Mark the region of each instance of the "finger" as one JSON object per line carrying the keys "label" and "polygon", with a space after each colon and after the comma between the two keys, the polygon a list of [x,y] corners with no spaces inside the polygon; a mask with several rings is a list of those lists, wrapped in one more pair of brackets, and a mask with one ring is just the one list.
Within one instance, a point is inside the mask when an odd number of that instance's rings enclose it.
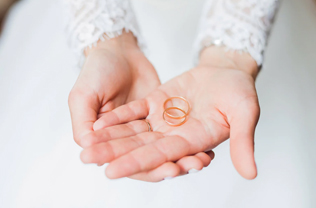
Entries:
{"label": "finger", "polygon": [[81,146],[84,148],[86,148],[99,143],[106,142],[107,142],[111,140],[129,137],[134,136],[141,133],[148,132],[149,130],[148,124],[143,120],[135,120],[137,121],[133,121],[126,124],[117,125],[108,127],[97,131],[94,131],[88,134],[82,139]]}
{"label": "finger", "polygon": [[213,151],[209,151],[207,152],[201,152],[196,154],[195,156],[199,158],[202,162],[204,167],[207,167],[211,162],[214,158],[215,157],[215,153]]}
{"label": "finger", "polygon": [[146,132],[135,136],[113,140],[106,142],[97,144],[87,148],[82,151],[80,157],[83,163],[95,163],[101,165],[110,162],[115,159],[121,156],[142,146],[153,142],[158,140],[163,137],[160,133],[154,132]]}
{"label": "finger", "polygon": [[190,144],[186,140],[181,137],[177,136],[169,136],[161,139],[155,142],[136,149],[111,162],[106,170],[106,174],[109,178],[113,179],[118,178],[125,177],[141,172],[150,170],[155,168],[161,165],[166,162],[175,161],[187,155],[194,154],[190,148]]}
{"label": "finger", "polygon": [[165,178],[173,178],[177,176],[196,172],[209,165],[211,161],[214,157],[214,153],[211,151],[207,153],[201,152],[193,156],[187,156],[182,158],[175,163],[171,162],[167,162],[152,170],[139,173],[136,174],[129,177],[136,180],[140,180],[150,182],[158,182],[164,179]]}
{"label": "finger", "polygon": [[211,162],[211,161],[214,157],[213,156],[214,154],[211,150],[208,154],[204,152],[201,152],[196,154],[192,156],[187,156],[182,158],[175,163],[180,167],[181,173],[182,174],[195,173],[203,169],[203,167],[207,167]]}
{"label": "finger", "polygon": [[97,97],[93,94],[86,94],[79,91],[73,90],[69,95],[68,101],[70,110],[73,130],[74,139],[78,145],[81,145],[81,142],[84,136],[92,132],[93,130],[93,125],[94,123],[97,119],[97,115],[99,108],[99,102]]}
{"label": "finger", "polygon": [[203,163],[199,157],[193,156],[186,156],[177,161],[176,163],[180,168],[181,172],[179,173],[182,175],[190,173],[197,172],[203,169]]}
{"label": "finger", "polygon": [[158,182],[164,180],[164,178],[173,178],[180,175],[180,167],[176,164],[172,162],[167,162],[152,170],[143,172],[130,176],[129,178],[137,180],[145,181],[150,182]]}
{"label": "finger", "polygon": [[234,114],[230,123],[230,149],[232,161],[236,169],[240,175],[247,179],[254,179],[257,175],[257,170],[255,161],[254,156],[254,135],[256,126],[259,118],[260,110],[257,100],[248,100],[239,104]]}
{"label": "finger", "polygon": [[139,100],[131,102],[125,105],[121,106],[117,108],[112,111],[106,113],[99,119],[94,123],[93,128],[95,131],[104,128],[115,125],[120,124],[126,123],[135,120],[137,120],[146,118],[148,114],[148,110],[147,103],[145,99],[141,99],[143,100]]}

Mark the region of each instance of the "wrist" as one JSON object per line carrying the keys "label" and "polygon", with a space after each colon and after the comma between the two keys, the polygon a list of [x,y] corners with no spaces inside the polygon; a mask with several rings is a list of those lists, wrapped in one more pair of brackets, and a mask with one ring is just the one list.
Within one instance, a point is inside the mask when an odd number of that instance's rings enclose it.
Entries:
{"label": "wrist", "polygon": [[124,32],[120,35],[114,38],[102,40],[99,40],[95,46],[90,47],[86,48],[84,52],[86,57],[93,52],[100,50],[108,50],[112,52],[126,53],[127,51],[134,50],[140,50],[138,46],[136,37],[130,32],[128,32],[122,31]]}
{"label": "wrist", "polygon": [[257,77],[259,70],[258,66],[255,60],[247,53],[240,53],[236,51],[228,51],[223,47],[218,47],[214,46],[212,47],[208,47],[203,50],[200,55],[199,64],[201,66],[205,66],[221,68],[232,68],[243,71],[244,72],[250,75],[255,79]]}

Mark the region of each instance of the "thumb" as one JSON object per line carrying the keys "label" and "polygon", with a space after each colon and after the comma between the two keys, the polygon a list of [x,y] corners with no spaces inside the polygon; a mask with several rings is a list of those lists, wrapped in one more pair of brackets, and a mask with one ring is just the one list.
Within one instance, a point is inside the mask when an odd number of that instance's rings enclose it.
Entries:
{"label": "thumb", "polygon": [[236,169],[241,176],[247,179],[254,179],[257,175],[257,169],[254,157],[254,138],[255,130],[259,117],[260,113],[260,109],[257,98],[247,99],[238,104],[232,117],[230,124],[230,152],[232,161]]}
{"label": "thumb", "polygon": [[72,90],[69,96],[68,100],[71,116],[73,131],[74,139],[78,145],[82,146],[82,141],[83,137],[92,132],[93,132],[93,125],[94,123],[97,119],[98,112],[100,107],[100,103],[98,99],[98,96],[92,93],[85,93],[79,90]]}

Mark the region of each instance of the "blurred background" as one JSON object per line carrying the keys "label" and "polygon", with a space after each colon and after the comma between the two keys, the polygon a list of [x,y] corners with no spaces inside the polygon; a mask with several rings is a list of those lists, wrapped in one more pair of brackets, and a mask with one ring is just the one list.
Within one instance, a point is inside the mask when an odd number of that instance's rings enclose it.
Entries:
{"label": "blurred background", "polygon": [[2,24],[7,13],[10,9],[12,6],[17,0],[1,0],[0,3],[0,24],[2,27]]}
{"label": "blurred background", "polygon": [[[62,15],[62,6],[58,1],[48,0],[20,0],[12,6],[15,0],[0,0],[0,19],[2,23],[0,39],[0,207],[8,208],[49,207],[106,207],[124,208],[128,207],[149,208],[201,207],[230,208],[264,208],[268,207],[301,208],[316,208],[316,29],[316,2],[312,0],[283,0],[272,31],[265,57],[265,62],[257,81],[257,87],[262,111],[256,134],[255,153],[259,172],[256,180],[248,181],[241,178],[234,169],[230,160],[228,141],[215,149],[216,156],[211,165],[199,173],[156,184],[152,184],[125,179],[110,181],[104,177],[104,168],[91,165],[83,165],[79,159],[80,148],[72,141],[71,123],[67,103],[68,94],[79,73],[76,58],[68,47]],[[142,31],[148,45],[148,56],[156,68],[163,82],[187,70],[192,66],[192,46],[204,0],[132,0],[133,5]]]}

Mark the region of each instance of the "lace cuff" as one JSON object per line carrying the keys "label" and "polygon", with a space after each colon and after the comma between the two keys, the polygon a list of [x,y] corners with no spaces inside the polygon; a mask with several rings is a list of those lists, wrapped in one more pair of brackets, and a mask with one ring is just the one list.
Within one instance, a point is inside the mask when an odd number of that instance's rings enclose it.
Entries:
{"label": "lace cuff", "polygon": [[225,46],[229,50],[234,50],[248,52],[255,60],[260,67],[263,61],[263,54],[276,9],[278,6],[278,0],[208,0],[206,3],[202,17],[199,31],[196,43],[195,44],[195,54],[197,58],[202,49],[211,45],[220,46]]}
{"label": "lace cuff", "polygon": [[123,31],[131,31],[137,39],[139,47],[143,47],[143,40],[140,35],[138,26],[132,9],[129,0],[65,0],[67,23],[67,33],[70,46],[75,50],[76,54],[83,56],[84,49],[87,47],[91,47],[99,41],[116,37],[122,34]]}

